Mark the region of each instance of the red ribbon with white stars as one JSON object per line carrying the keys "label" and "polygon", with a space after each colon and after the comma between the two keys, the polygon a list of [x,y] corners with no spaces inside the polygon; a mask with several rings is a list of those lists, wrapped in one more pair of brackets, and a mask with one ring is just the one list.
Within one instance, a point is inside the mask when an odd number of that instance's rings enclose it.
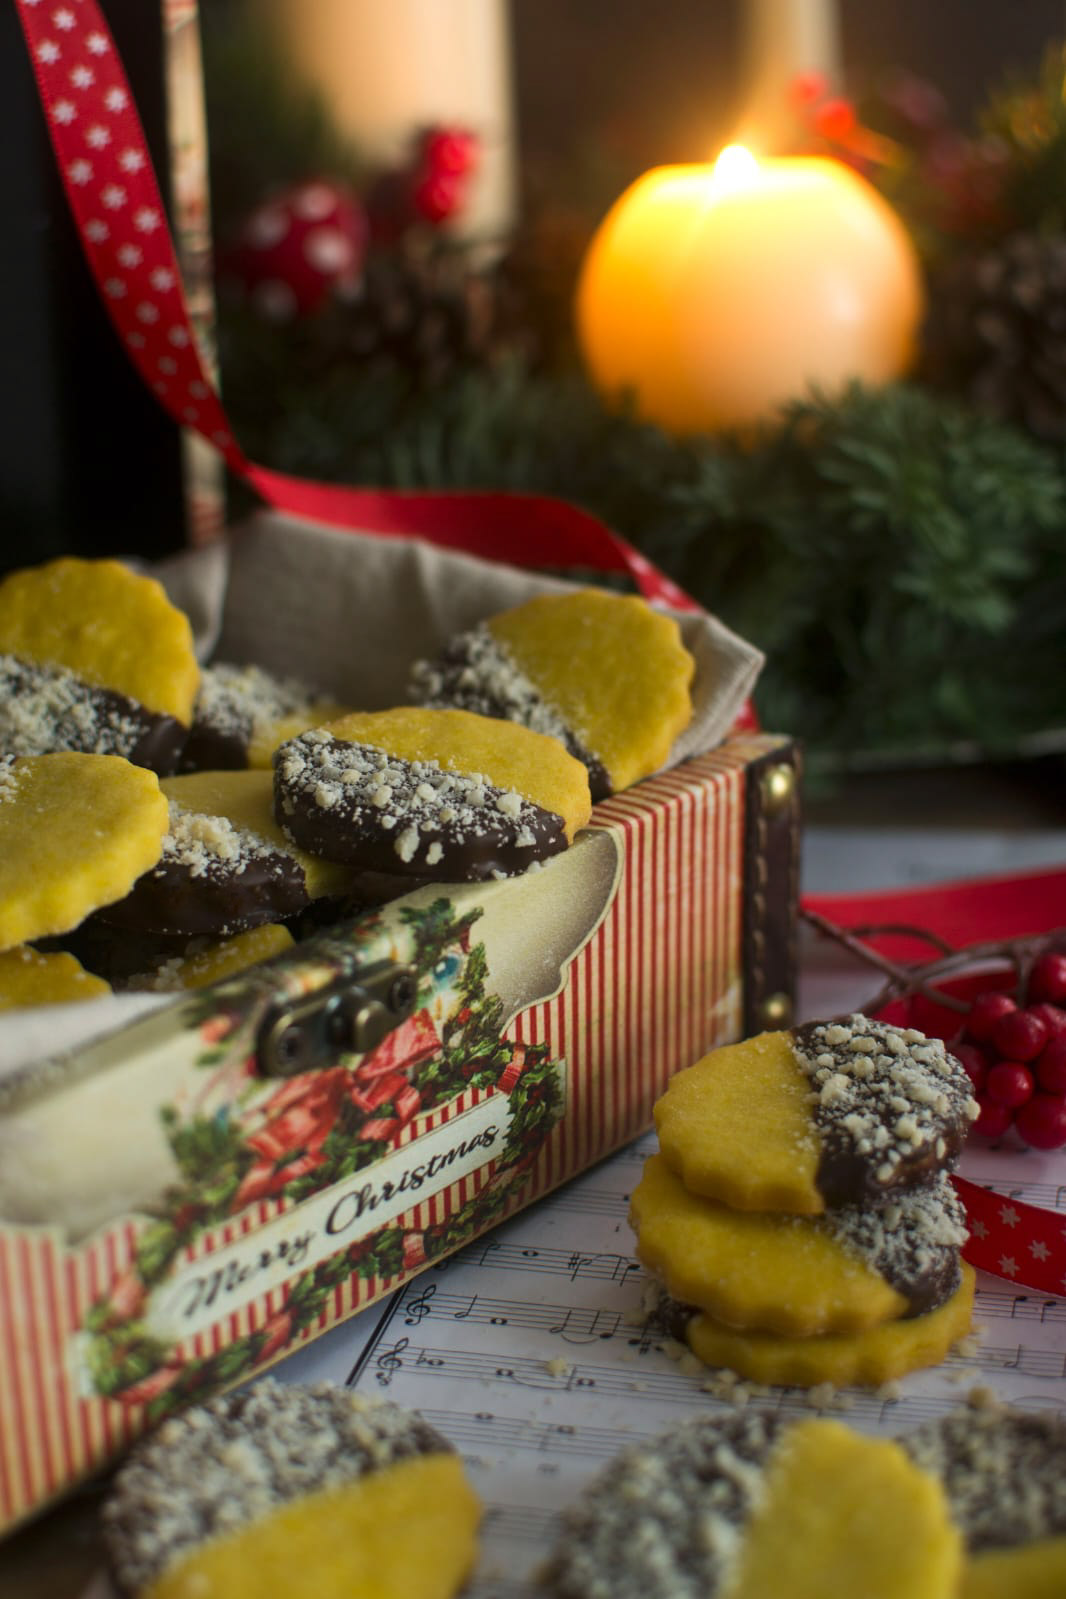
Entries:
{"label": "red ribbon with white stars", "polygon": [[61,176],[88,263],[117,334],[142,378],[175,421],[198,432],[220,451],[231,470],[253,486],[270,506],[319,521],[371,533],[419,536],[434,544],[521,566],[578,567],[628,573],[644,597],[686,612],[703,609],[631,545],[590,514],[566,502],[534,495],[488,492],[398,493],[355,489],[291,477],[251,463],[241,450],[201,357],[187,311],[180,270],[139,115],[111,34],[95,0],[14,0],[27,42]]}
{"label": "red ribbon with white stars", "polygon": [[[501,493],[402,493],[354,489],[287,476],[249,461],[238,444],[200,353],[187,311],[180,271],[139,115],[111,34],[95,0],[15,0],[33,65],[58,164],[87,260],[118,336],[146,384],[177,423],[196,430],[220,451],[231,470],[254,487],[269,505],[313,520],[373,533],[418,536],[443,547],[523,566],[577,567],[628,573],[646,598],[686,612],[703,609],[620,536],[577,506],[542,496]],[[971,1238],[964,1253],[974,1265],[1042,1293],[1061,1294],[1066,1286],[1066,1229],[1060,1216],[956,1178],[970,1220]],[[741,725],[755,725],[750,709],[741,717]]]}

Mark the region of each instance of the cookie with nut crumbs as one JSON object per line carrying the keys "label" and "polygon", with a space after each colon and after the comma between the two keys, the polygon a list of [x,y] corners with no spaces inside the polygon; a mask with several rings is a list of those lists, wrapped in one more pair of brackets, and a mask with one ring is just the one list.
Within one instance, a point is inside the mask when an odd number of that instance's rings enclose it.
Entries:
{"label": "cookie with nut crumbs", "polygon": [[270,768],[273,750],[281,743],[303,731],[346,714],[350,708],[337,703],[297,678],[270,673],[257,665],[217,662],[202,669],[190,732],[182,754],[181,771],[242,769],[247,767]]}
{"label": "cookie with nut crumbs", "polygon": [[98,998],[111,992],[110,985],[103,979],[87,971],[73,955],[62,951],[42,952],[25,944],[0,953],[0,1012],[39,1005],[74,1003]]}
{"label": "cookie with nut crumbs", "polygon": [[997,1403],[985,1407],[960,1409],[901,1436],[900,1444],[922,1469],[938,1476],[943,1484],[954,1521],[963,1535],[966,1557],[959,1599],[1058,1599],[1066,1590],[1066,1419],[1061,1414],[1026,1411]]}
{"label": "cookie with nut crumbs", "polygon": [[688,1192],[660,1156],[650,1156],[631,1200],[631,1223],[636,1234],[636,1255],[665,1285],[671,1297],[702,1309],[715,1319],[735,1328],[756,1328],[796,1337],[856,1332],[899,1317],[919,1315],[946,1302],[960,1282],[960,1249],[967,1236],[963,1209],[947,1177],[927,1189],[908,1191],[884,1209],[852,1205],[812,1218],[765,1212],[741,1212]]}
{"label": "cookie with nut crumbs", "polygon": [[124,896],[136,880],[158,860],[167,826],[167,805],[155,774],[116,756],[61,752],[39,756],[0,757],[0,950],[73,929],[92,911]]}
{"label": "cookie with nut crumbs", "polygon": [[116,561],[65,557],[41,566],[14,571],[0,583],[0,752],[33,755],[62,750],[121,756],[162,773],[174,770],[189,728],[199,675],[189,620],[169,600],[161,585]]}
{"label": "cookie with nut crumbs", "polygon": [[750,1382],[812,1388],[823,1384],[877,1386],[913,1371],[940,1363],[971,1328],[976,1273],[963,1261],[958,1288],[943,1304],[918,1316],[897,1319],[856,1332],[793,1338],[779,1333],[731,1328],[692,1306],[683,1306],[665,1296],[654,1312],[655,1319],[676,1333],[706,1366],[734,1372]]}
{"label": "cookie with nut crumbs", "polygon": [[955,1168],[977,1108],[966,1071],[938,1039],[855,1014],[843,1022],[813,1023],[792,1031],[769,1033],[715,1050],[674,1077],[653,1111],[663,1157],[692,1192],[720,1200],[737,1209],[785,1211],[806,1216],[865,1200],[876,1202]]}
{"label": "cookie with nut crumbs", "polygon": [[189,774],[163,779],[160,786],[169,806],[169,824],[158,861],[137,881],[125,897],[100,912],[95,922],[136,934],[193,937],[221,937],[298,914],[319,897],[343,894],[351,876],[347,869],[293,847],[274,820],[271,773],[247,770]]}
{"label": "cookie with nut crumbs", "polygon": [[594,801],[625,788],[666,765],[673,744],[692,719],[691,687],[696,664],[682,641],[678,622],[636,597],[591,588],[573,593],[537,596],[450,640],[438,660],[417,662],[412,670],[410,696],[421,705],[459,708],[520,723],[558,738],[587,768]]}
{"label": "cookie with nut crumbs", "polygon": [[939,1480],[915,1466],[895,1441],[865,1438],[833,1419],[791,1420],[756,1411],[736,1411],[725,1415],[702,1414],[618,1455],[563,1513],[563,1529],[538,1581],[548,1599],[768,1599],[824,1599],[861,1594],[864,1599],[947,1599],[955,1594],[962,1555]]}
{"label": "cookie with nut crumbs", "polygon": [[284,1385],[269,1378],[166,1421],[119,1470],[102,1514],[104,1542],[114,1580],[125,1599],[259,1599],[268,1592],[292,1599],[452,1599],[474,1564],[480,1508],[453,1447],[418,1415],[333,1385]]}
{"label": "cookie with nut crumbs", "polygon": [[354,714],[286,742],[275,754],[275,815],[289,839],[310,853],[351,864],[361,872],[439,881],[465,881],[518,875],[566,848],[590,816],[591,804],[586,770],[556,739],[515,724],[460,711],[403,707],[387,711]]}

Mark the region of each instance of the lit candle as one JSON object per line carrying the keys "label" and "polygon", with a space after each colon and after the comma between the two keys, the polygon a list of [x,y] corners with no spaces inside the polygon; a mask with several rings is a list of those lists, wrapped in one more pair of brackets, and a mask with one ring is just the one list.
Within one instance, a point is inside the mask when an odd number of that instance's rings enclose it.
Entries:
{"label": "lit candle", "polygon": [[772,417],[783,403],[815,386],[829,393],[855,378],[874,385],[902,375],[913,357],[923,302],[920,268],[912,242],[895,213],[867,182],[841,163],[811,156],[758,161],[740,146],[730,146],[715,164],[657,168],[641,177],[616,203],[593,238],[580,274],[576,310],[580,344],[593,381],[609,401],[631,395],[639,415],[679,434],[746,426]]}

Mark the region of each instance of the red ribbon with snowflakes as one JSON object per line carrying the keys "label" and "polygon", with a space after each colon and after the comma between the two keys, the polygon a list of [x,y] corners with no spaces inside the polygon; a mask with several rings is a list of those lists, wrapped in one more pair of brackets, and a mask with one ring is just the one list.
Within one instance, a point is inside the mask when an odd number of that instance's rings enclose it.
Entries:
{"label": "red ribbon with snowflakes", "polygon": [[199,351],[188,314],[179,267],[146,141],[124,68],[96,0],[16,0],[60,172],[89,267],[120,340],[146,384],[177,423],[201,434],[221,453],[230,469],[253,487],[271,507],[332,525],[371,533],[417,536],[437,545],[520,566],[577,567],[629,574],[643,597],[686,612],[703,609],[632,546],[595,517],[573,505],[543,496],[494,492],[391,492],[357,489],[296,478],[252,463],[240,448]]}

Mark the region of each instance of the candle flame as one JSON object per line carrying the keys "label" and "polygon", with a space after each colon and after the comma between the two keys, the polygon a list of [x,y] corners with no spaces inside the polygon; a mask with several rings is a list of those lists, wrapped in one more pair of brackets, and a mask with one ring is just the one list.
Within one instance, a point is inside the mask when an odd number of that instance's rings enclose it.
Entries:
{"label": "candle flame", "polygon": [[716,161],[713,170],[715,186],[720,189],[731,190],[747,187],[759,171],[759,164],[756,158],[744,145],[732,144],[723,148]]}

